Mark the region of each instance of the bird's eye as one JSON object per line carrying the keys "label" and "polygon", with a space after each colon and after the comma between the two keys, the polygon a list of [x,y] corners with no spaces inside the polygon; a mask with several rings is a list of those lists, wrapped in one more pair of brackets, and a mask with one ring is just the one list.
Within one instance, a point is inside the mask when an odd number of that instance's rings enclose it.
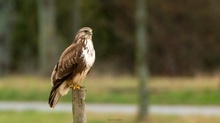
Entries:
{"label": "bird's eye", "polygon": [[87,31],[89,30],[84,30],[85,33],[89,32]]}

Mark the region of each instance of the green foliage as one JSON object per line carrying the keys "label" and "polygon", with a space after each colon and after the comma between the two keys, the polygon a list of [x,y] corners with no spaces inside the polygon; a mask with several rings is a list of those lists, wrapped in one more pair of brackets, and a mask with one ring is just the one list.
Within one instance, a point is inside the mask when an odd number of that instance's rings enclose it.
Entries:
{"label": "green foliage", "polygon": [[219,25],[216,20],[218,20],[217,9],[220,2],[218,1],[202,1],[198,0],[188,1],[160,1],[148,0],[149,16],[149,25],[150,46],[151,46],[149,55],[150,63],[150,69],[153,74],[158,74],[185,75],[193,75],[198,72],[203,72],[218,71],[220,63],[216,63],[219,59],[216,54],[220,54],[219,45],[219,33],[215,29],[219,29]]}
{"label": "green foliage", "polygon": [[15,2],[15,10],[13,14],[15,14],[14,22],[15,22],[13,30],[13,32],[11,35],[13,39],[12,40],[12,66],[15,71],[27,72],[34,71],[32,70],[36,69],[38,50],[38,31],[37,12],[37,8],[36,1],[34,0],[21,0],[23,1],[18,0],[14,0]]}
{"label": "green foliage", "polygon": [[[220,45],[218,40],[220,39],[219,32],[218,15],[219,11],[218,6],[220,2],[216,1],[202,1],[198,0],[190,1],[163,1],[147,0],[147,7],[148,11],[147,18],[147,23],[150,50],[148,55],[150,72],[154,75],[193,75],[199,72],[211,72],[216,71],[220,68],[219,57],[220,52],[219,47]],[[94,32],[93,40],[97,53],[96,68],[105,71],[111,69],[115,72],[121,73],[123,71],[128,73],[133,72],[134,66],[135,37],[134,34],[135,29],[134,20],[135,3],[132,0],[128,1],[123,0],[119,1],[85,0],[81,0],[81,6],[82,26],[89,26],[93,28]],[[30,72],[35,73],[38,69],[37,65],[38,59],[38,39],[39,33],[38,26],[38,8],[36,0],[14,0],[15,4],[14,15],[14,28],[13,32],[10,36],[13,38],[12,49],[12,70],[19,72]],[[73,2],[69,0],[64,0],[60,1],[56,1],[56,26],[58,35],[62,42],[60,48],[56,50],[58,51],[62,50],[72,42],[75,35],[73,32],[72,12]],[[111,67],[103,69],[102,64],[108,64]]]}

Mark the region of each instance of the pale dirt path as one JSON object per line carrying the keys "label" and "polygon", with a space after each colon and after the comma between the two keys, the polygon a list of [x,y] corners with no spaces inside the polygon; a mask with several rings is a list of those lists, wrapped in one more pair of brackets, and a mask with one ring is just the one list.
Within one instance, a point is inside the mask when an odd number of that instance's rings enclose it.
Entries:
{"label": "pale dirt path", "polygon": [[[214,106],[178,106],[154,105],[150,105],[149,108],[149,113],[152,114],[156,114],[175,115],[195,115],[216,116],[220,116],[220,107]],[[54,111],[61,112],[71,112],[71,103],[58,103],[58,104],[55,109],[50,109],[46,102],[6,102],[0,101],[0,111],[7,110],[14,110],[18,111],[31,110],[41,111],[54,112]],[[86,106],[87,112],[104,113],[123,113],[132,114],[137,113],[137,109],[138,109],[136,105],[130,105],[110,104],[87,104]]]}

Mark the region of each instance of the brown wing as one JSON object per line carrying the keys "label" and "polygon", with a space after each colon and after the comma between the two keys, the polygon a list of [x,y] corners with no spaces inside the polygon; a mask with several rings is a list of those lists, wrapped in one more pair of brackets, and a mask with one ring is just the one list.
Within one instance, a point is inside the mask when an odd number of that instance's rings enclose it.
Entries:
{"label": "brown wing", "polygon": [[58,85],[56,84],[61,83],[71,75],[72,71],[76,68],[78,63],[81,58],[80,57],[82,53],[81,47],[80,44],[76,44],[74,43],[70,45],[62,54],[60,58],[58,63],[55,66],[52,73],[51,77],[51,81],[52,85]]}

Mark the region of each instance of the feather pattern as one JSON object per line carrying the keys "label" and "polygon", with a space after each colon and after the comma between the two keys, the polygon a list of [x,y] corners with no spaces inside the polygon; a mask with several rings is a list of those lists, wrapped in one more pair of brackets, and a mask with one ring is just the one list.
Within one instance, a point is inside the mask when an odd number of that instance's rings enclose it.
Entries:
{"label": "feather pattern", "polygon": [[95,51],[93,45],[92,38],[91,36],[92,32],[91,28],[85,27],[81,29],[80,29],[77,34],[73,43],[62,53],[58,62],[55,66],[52,72],[51,76],[51,80],[52,88],[50,94],[48,104],[49,102],[50,107],[54,108],[57,103],[58,102],[60,97],[66,94],[71,86],[74,85],[79,85],[84,79],[90,70],[94,63],[95,59]]}

